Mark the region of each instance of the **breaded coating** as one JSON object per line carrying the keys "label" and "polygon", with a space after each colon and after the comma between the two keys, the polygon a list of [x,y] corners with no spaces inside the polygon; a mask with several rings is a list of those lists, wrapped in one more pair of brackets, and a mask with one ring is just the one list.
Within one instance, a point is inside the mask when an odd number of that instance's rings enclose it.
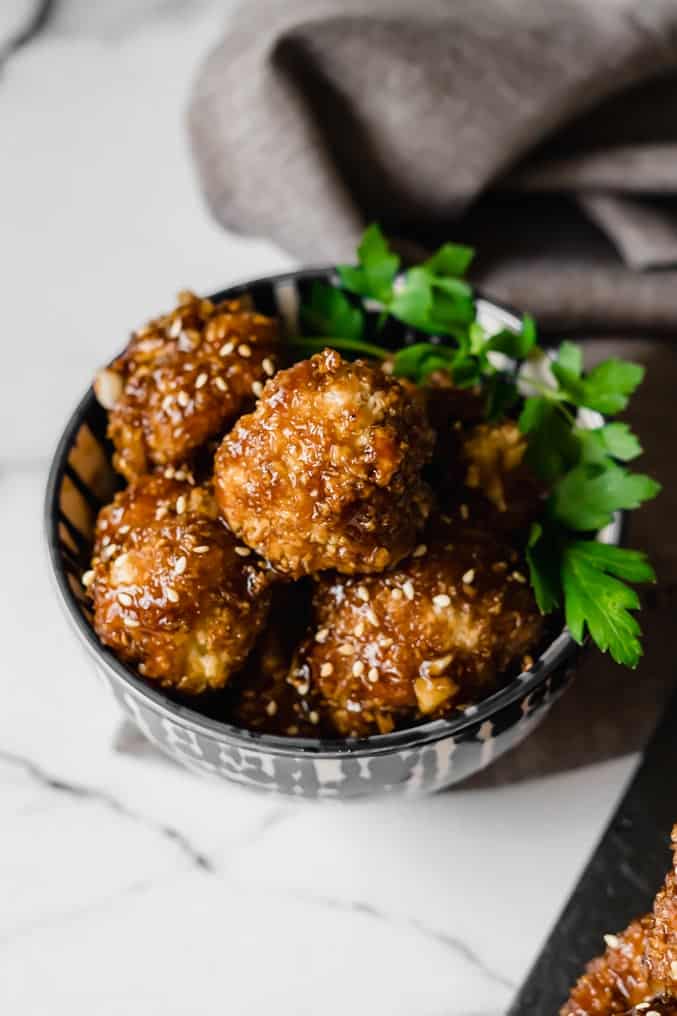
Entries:
{"label": "breaded coating", "polygon": [[328,700],[334,724],[342,733],[357,735],[392,730],[399,720],[437,717],[488,694],[495,687],[498,677],[536,646],[544,625],[516,552],[496,541],[491,535],[437,519],[407,561],[382,575],[346,578],[339,575],[322,576],[317,583],[314,598],[314,628],[300,653],[298,671]]}
{"label": "breaded coating", "polygon": [[625,931],[617,935],[606,935],[607,947],[603,955],[591,961],[574,988],[568,1001],[561,1010],[560,1016],[618,1016],[625,1013],[633,1006],[644,1001],[651,994],[644,959],[644,952],[648,924],[652,918],[646,917],[632,923]]}
{"label": "breaded coating", "polygon": [[153,466],[185,463],[208,439],[220,437],[241,412],[250,410],[265,380],[275,372],[278,322],[255,312],[246,299],[227,300],[217,304],[185,292],[175,310],[156,319],[134,333],[124,353],[96,377],[95,390],[102,404],[110,410],[108,433],[115,447],[113,465],[128,481],[149,471]]}
{"label": "breaded coating", "polygon": [[[633,923],[620,935],[606,935],[607,949],[603,955],[593,960],[575,986],[568,1001],[561,1010],[560,1016],[631,1016],[635,1013],[649,1016],[653,1013],[668,1016],[677,1013],[677,879],[674,866],[668,873],[663,887],[656,896],[652,913]],[[677,825],[671,836],[674,860],[677,864]]]}
{"label": "breaded coating", "polygon": [[345,362],[337,352],[328,349],[281,372],[267,384],[254,412],[241,418],[222,442],[215,461],[215,485],[218,502],[230,528],[281,572],[295,577],[332,568],[344,574],[379,572],[400,560],[412,550],[430,509],[432,493],[421,478],[421,469],[432,453],[433,436],[422,408],[398,382],[365,361]]}
{"label": "breaded coating", "polygon": [[[664,885],[657,895],[653,906],[653,919],[646,945],[645,959],[650,978],[657,994],[670,992],[677,988],[677,876],[674,866],[667,874]],[[672,829],[671,841],[675,863],[677,865],[677,826]]]}
{"label": "breaded coating", "polygon": [[138,665],[139,673],[161,685],[190,695],[221,687],[244,662],[266,620],[270,597],[270,575],[232,535],[218,518],[215,500],[208,489],[159,475],[149,475],[132,484],[101,511],[97,522],[92,572],[87,578],[94,605],[94,627],[100,639],[115,650],[121,660]]}

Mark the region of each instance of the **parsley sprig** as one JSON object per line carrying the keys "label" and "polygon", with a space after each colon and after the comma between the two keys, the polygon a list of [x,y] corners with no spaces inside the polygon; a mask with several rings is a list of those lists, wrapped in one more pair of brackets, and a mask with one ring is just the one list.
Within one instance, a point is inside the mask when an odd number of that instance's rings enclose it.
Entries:
{"label": "parsley sprig", "polygon": [[[303,355],[331,346],[347,353],[392,360],[393,373],[421,385],[436,371],[447,371],[458,388],[479,387],[485,392],[487,419],[499,420],[512,411],[527,439],[527,461],[548,492],[541,518],[531,526],[526,551],[531,583],[539,608],[544,614],[563,608],[569,631],[576,642],[582,642],[587,631],[597,646],[621,663],[635,668],[642,654],[639,625],[633,613],[640,605],[637,593],[629,584],[655,581],[654,571],[642,552],[608,545],[595,538],[619,510],[633,510],[660,492],[660,485],[648,475],[632,472],[626,465],[641,454],[641,444],[626,423],[610,419],[624,410],[644,375],[642,366],[613,357],[584,372],[581,347],[564,341],[554,355],[539,347],[535,322],[526,314],[518,327],[489,334],[478,320],[474,291],[464,277],[475,255],[470,247],[447,243],[421,264],[401,272],[401,262],[376,224],[367,229],[358,248],[358,264],[338,266],[339,286],[316,282],[300,313],[305,334],[291,340]],[[410,327],[413,341],[396,350],[376,342],[391,317]],[[379,312],[375,328],[363,304]],[[601,423],[590,411],[608,418]]]}

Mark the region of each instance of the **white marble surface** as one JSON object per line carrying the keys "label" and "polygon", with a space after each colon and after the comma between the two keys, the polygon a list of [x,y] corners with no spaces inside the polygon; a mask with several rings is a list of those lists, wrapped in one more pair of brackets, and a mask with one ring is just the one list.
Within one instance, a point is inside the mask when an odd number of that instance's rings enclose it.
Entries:
{"label": "white marble surface", "polygon": [[[22,1016],[113,1016],[226,1012],[242,1016],[357,1012],[385,1016],[494,1016],[503,1013],[611,810],[633,759],[494,790],[461,790],[418,801],[315,805],[251,795],[236,787],[211,785],[152,756],[123,756],[112,748],[118,718],[63,621],[49,585],[39,527],[46,465],[65,415],[87,382],[94,366],[117,349],[129,328],[165,305],[184,284],[207,291],[229,281],[289,264],[287,257],[267,244],[227,236],[210,222],[194,186],[181,119],[192,71],[228,12],[223,4],[155,0],[102,3],[63,0],[45,32],[6,61],[0,77],[0,261],[3,276],[0,424],[0,630],[4,649],[0,680],[0,1012]],[[0,34],[29,3],[4,0]]]}

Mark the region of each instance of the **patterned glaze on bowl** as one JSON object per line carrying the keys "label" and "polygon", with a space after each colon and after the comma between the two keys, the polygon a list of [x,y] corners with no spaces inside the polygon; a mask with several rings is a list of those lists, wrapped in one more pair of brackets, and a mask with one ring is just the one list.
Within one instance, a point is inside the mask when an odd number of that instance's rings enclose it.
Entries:
{"label": "patterned glaze on bowl", "polygon": [[[51,468],[46,492],[45,521],[50,561],[60,598],[80,640],[92,655],[96,669],[127,716],[154,745],[190,769],[252,787],[305,797],[347,798],[387,792],[421,793],[447,787],[482,769],[531,733],[570,683],[577,647],[565,629],[550,643],[531,668],[491,696],[456,717],[432,721],[392,733],[351,740],[329,740],[273,736],[247,731],[202,715],[198,709],[179,704],[137,675],[100,643],[93,630],[91,612],[80,578],[89,565],[94,523],[99,508],[109,500],[120,483],[110,464],[111,446],[105,436],[107,418],[90,389],[73,413],[59,442]],[[329,269],[281,274],[236,286],[215,295],[215,300],[249,291],[261,312],[280,316],[288,328],[294,327],[299,303],[314,280],[332,278]],[[519,319],[510,311],[480,297],[477,313],[488,331],[519,326]],[[617,544],[620,533],[619,518],[600,537]],[[403,325],[398,338],[404,342],[411,336]]]}

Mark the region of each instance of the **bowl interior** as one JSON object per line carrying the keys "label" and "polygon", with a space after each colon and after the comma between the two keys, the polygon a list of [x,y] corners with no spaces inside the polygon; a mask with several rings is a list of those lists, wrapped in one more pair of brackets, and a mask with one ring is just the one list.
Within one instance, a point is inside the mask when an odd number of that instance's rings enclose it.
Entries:
{"label": "bowl interior", "polygon": [[[249,731],[212,718],[174,699],[141,678],[98,641],[92,626],[92,611],[80,579],[89,566],[95,522],[99,509],[109,501],[122,482],[111,466],[112,445],[106,436],[107,415],[90,388],[74,411],[58,444],[49,477],[45,505],[45,523],[50,560],[62,601],[80,636],[99,662],[138,694],[150,699],[168,716],[179,717],[184,724],[245,744],[259,743],[280,754],[310,753],[331,756],[349,753],[372,754],[433,740],[478,724],[543,681],[575,651],[575,645],[565,628],[558,634],[536,660],[532,668],[458,716],[426,722],[388,734],[377,734],[366,738],[337,740],[283,737]],[[293,334],[298,320],[298,309],[314,281],[332,279],[333,269],[320,269],[282,274],[234,286],[213,295],[214,300],[249,292],[260,312],[280,317],[288,334]],[[514,312],[481,297],[477,302],[479,320],[490,333],[505,327],[519,329],[520,319]],[[398,346],[417,339],[415,331],[392,321],[384,340]],[[599,536],[606,542],[617,543],[620,537],[620,517]],[[379,310],[366,307],[371,327],[375,327]]]}

